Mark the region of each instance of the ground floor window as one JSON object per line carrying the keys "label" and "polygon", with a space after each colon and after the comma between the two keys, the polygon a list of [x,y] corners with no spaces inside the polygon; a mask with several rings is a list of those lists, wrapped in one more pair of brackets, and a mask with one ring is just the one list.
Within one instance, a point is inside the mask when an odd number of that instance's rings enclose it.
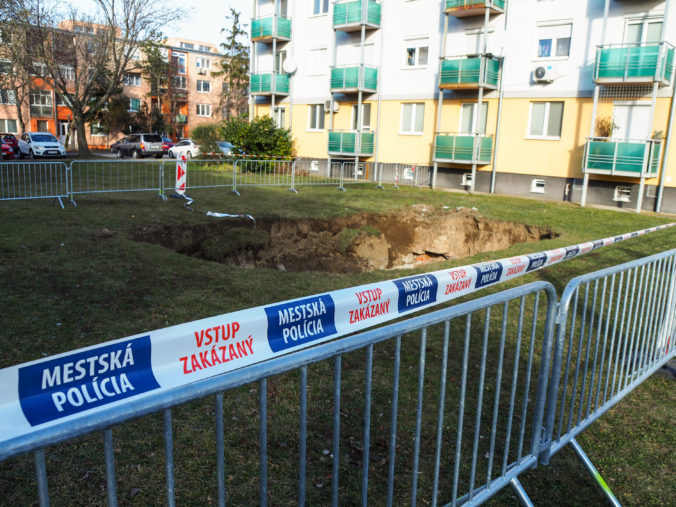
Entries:
{"label": "ground floor window", "polygon": [[13,119],[0,119],[0,130],[3,132],[14,133],[18,133],[17,124],[17,120]]}
{"label": "ground floor window", "polygon": [[564,104],[563,102],[532,102],[531,106],[528,136],[532,138],[555,139],[559,139],[561,135]]}

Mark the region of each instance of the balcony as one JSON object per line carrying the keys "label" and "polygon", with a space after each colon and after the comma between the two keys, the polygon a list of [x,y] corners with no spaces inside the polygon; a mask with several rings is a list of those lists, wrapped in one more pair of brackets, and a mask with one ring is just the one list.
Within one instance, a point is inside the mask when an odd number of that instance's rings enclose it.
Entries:
{"label": "balcony", "polygon": [[291,40],[291,19],[274,15],[270,16],[252,19],[251,40],[255,42],[267,43],[271,42],[275,39],[285,41]]}
{"label": "balcony", "polygon": [[271,73],[252,74],[250,77],[250,89],[252,95],[261,95],[266,96],[278,94],[279,95],[289,95],[289,78],[288,74],[284,74],[273,72]]}
{"label": "balcony", "polygon": [[504,13],[505,4],[505,0],[445,0],[445,8],[444,12],[458,18],[483,15],[485,14],[485,8],[489,8],[490,14],[497,14]]}
{"label": "balcony", "polygon": [[638,178],[645,177],[657,177],[661,153],[662,140],[658,139],[641,140],[629,139],[617,139],[593,137],[587,140],[583,162],[583,172],[613,176],[621,176]]}
{"label": "balcony", "polygon": [[463,164],[471,164],[475,162],[480,165],[485,165],[490,164],[492,156],[493,142],[492,136],[483,134],[472,134],[454,133],[450,134],[444,133],[436,134],[434,149],[434,162],[441,162]]}
{"label": "balcony", "polygon": [[183,114],[176,114],[175,117],[175,123],[179,124],[183,124],[187,123],[187,115]]}
{"label": "balcony", "polygon": [[53,106],[34,105],[30,105],[30,113],[31,117],[45,117],[49,118],[53,117],[54,113]]}
{"label": "balcony", "polygon": [[331,69],[331,82],[330,84],[332,92],[355,93],[360,91],[374,93],[377,91],[378,79],[378,69],[374,67],[369,67],[362,65],[357,66],[343,67],[335,67]]}
{"label": "balcony", "polygon": [[373,0],[359,0],[355,1],[342,1],[335,4],[333,18],[333,28],[337,30],[346,31],[358,31],[363,24],[368,29],[378,29],[381,25],[381,3]]}
{"label": "balcony", "polygon": [[470,55],[459,57],[453,57],[442,60],[441,64],[439,88],[457,90],[466,89],[477,89],[481,87],[492,89],[497,89],[499,80],[501,60],[490,54],[484,55]]}
{"label": "balcony", "polygon": [[337,131],[329,131],[328,149],[329,155],[371,157],[374,153],[374,132],[361,132]]}
{"label": "balcony", "polygon": [[671,44],[663,43],[630,44],[599,46],[597,49],[594,76],[595,83],[604,85],[613,84],[651,84],[656,82],[667,87],[672,83],[674,68],[674,48]]}

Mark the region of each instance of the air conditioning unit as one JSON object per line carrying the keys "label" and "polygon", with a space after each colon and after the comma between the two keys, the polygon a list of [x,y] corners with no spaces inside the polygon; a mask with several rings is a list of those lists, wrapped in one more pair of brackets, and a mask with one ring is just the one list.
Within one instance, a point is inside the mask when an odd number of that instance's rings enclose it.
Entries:
{"label": "air conditioning unit", "polygon": [[[330,112],[331,104],[331,99],[326,99],[324,105],[325,109],[325,113],[329,113]],[[338,102],[334,100],[333,107],[333,112],[338,112],[340,106]]]}
{"label": "air conditioning unit", "polygon": [[535,82],[540,83],[550,83],[555,79],[554,70],[551,66],[537,66],[533,71],[533,78]]}
{"label": "air conditioning unit", "polygon": [[206,75],[206,70],[201,68],[199,69],[198,70],[198,74],[202,75]]}

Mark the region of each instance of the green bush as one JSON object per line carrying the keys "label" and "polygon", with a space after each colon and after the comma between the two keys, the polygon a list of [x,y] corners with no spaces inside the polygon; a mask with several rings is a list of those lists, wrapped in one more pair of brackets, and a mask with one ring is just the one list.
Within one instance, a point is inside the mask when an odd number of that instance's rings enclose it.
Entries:
{"label": "green bush", "polygon": [[218,123],[210,124],[200,125],[192,128],[190,133],[192,141],[201,147],[200,148],[202,154],[215,153],[219,153],[218,143],[221,139],[220,127]]}
{"label": "green bush", "polygon": [[256,117],[252,122],[236,117],[225,122],[220,132],[222,139],[231,143],[241,152],[253,156],[268,156],[277,158],[290,157],[293,153],[293,140],[290,132],[277,126],[271,117]]}

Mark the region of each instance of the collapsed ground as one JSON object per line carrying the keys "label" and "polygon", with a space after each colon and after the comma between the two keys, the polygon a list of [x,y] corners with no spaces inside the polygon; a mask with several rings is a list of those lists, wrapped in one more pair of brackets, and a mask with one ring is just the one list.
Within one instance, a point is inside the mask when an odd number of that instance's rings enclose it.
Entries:
{"label": "collapsed ground", "polygon": [[523,224],[485,219],[475,210],[461,207],[454,209],[424,205],[414,205],[387,215],[366,214],[330,219],[259,219],[255,226],[245,221],[221,221],[199,226],[145,226],[134,231],[133,240],[159,244],[183,254],[246,268],[269,268],[291,271],[321,271],[343,273],[410,267],[440,260],[461,258],[483,252],[502,250],[514,244],[552,238],[558,236],[551,229]]}

